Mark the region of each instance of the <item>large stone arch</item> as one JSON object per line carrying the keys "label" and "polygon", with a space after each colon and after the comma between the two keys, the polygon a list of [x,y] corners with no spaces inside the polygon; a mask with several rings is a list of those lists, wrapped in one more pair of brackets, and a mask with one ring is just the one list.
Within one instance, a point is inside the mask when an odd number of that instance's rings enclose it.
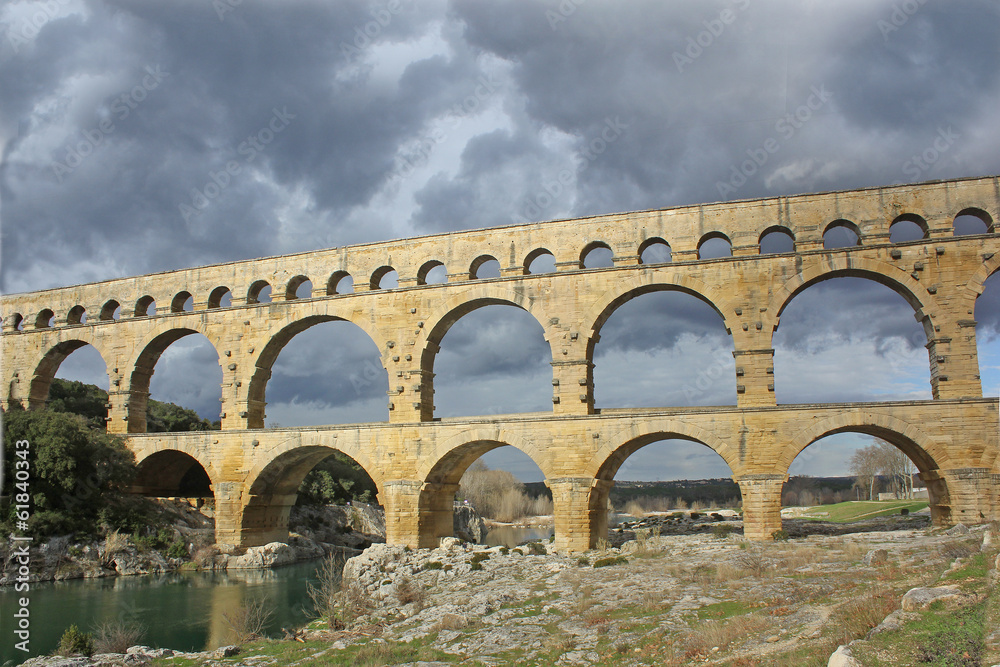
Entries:
{"label": "large stone arch", "polygon": [[370,322],[360,317],[353,318],[339,312],[328,312],[327,308],[336,309],[337,304],[321,300],[316,302],[317,312],[293,320],[289,319],[283,320],[275,327],[265,332],[256,338],[261,342],[256,356],[253,360],[253,369],[249,379],[247,391],[247,428],[255,429],[264,428],[266,400],[266,386],[271,377],[273,365],[284,348],[295,336],[316,325],[328,322],[341,321],[353,324],[362,330],[378,348],[382,366],[387,367],[384,358],[386,347],[385,337]]}
{"label": "large stone arch", "polygon": [[700,280],[677,274],[664,281],[662,272],[651,270],[634,277],[623,280],[613,289],[602,294],[584,314],[580,324],[584,331],[588,331],[590,339],[588,356],[592,362],[593,348],[599,338],[600,329],[615,310],[625,303],[639,296],[658,291],[679,291],[698,298],[713,308],[721,317],[728,333],[731,333],[734,322],[732,318],[736,307],[715,288]]}
{"label": "large stone arch", "polygon": [[109,356],[107,350],[103,349],[102,341],[99,337],[87,336],[85,331],[76,331],[72,339],[65,340],[49,345],[47,350],[34,366],[27,396],[27,408],[33,410],[42,409],[46,406],[51,385],[60,366],[70,354],[88,345],[94,347],[100,355],[107,369]]}
{"label": "large stone arch", "polygon": [[418,466],[417,476],[422,483],[418,500],[418,545],[422,547],[435,547],[441,538],[453,535],[454,498],[459,489],[461,477],[473,462],[488,451],[507,445],[513,446],[530,458],[539,466],[547,480],[550,472],[542,465],[548,464],[548,458],[543,456],[536,444],[496,426],[484,426],[455,434],[436,447],[434,453]]}
{"label": "large stone arch", "polygon": [[237,529],[241,546],[254,546],[276,541],[287,541],[289,513],[297,498],[297,491],[305,476],[321,461],[338,452],[349,456],[362,467],[375,483],[380,497],[383,492],[384,480],[374,462],[356,442],[342,444],[337,437],[319,432],[306,432],[286,441],[257,457],[258,463],[248,472],[243,492],[243,504]]}
{"label": "large stone arch", "polygon": [[698,443],[711,449],[721,456],[736,476],[742,473],[744,465],[740,458],[739,449],[712,433],[696,425],[673,419],[658,418],[644,421],[607,438],[602,438],[602,444],[583,469],[586,474],[600,480],[612,480],[620,467],[628,457],[643,447],[657,441],[667,439],[678,439]]}
{"label": "large stone arch", "polygon": [[128,387],[127,433],[146,433],[146,419],[150,382],[155,365],[164,351],[171,345],[182,338],[195,334],[203,334],[213,346],[221,367],[222,359],[220,352],[221,342],[206,328],[199,326],[200,320],[185,317],[183,326],[179,326],[174,322],[168,321],[155,327],[146,337],[144,342],[137,347],[138,352],[128,365],[130,372]]}
{"label": "large stone arch", "polygon": [[527,312],[536,320],[543,330],[543,336],[550,346],[550,353],[554,356],[554,352],[551,348],[556,337],[552,333],[549,318],[538,302],[522,292],[511,290],[501,285],[488,284],[476,286],[445,301],[443,305],[431,314],[426,321],[427,334],[420,355],[421,386],[420,407],[421,420],[427,421],[433,418],[434,372],[434,365],[441,341],[454,324],[466,315],[481,308],[492,305],[507,305],[519,308]]}
{"label": "large stone arch", "polygon": [[207,474],[210,490],[213,494],[219,475],[211,463],[204,460],[200,451],[188,451],[182,447],[160,447],[149,449],[142,448],[133,440],[133,450],[136,455],[137,475],[132,485],[131,492],[145,495],[162,496],[170,496],[181,495],[181,482],[196,464]]}
{"label": "large stone arch", "polygon": [[985,282],[996,272],[1000,269],[1000,255],[994,255],[989,259],[984,261],[977,271],[975,272],[966,285],[965,293],[965,298],[974,306],[976,300],[983,292],[985,288]]}
{"label": "large stone arch", "polygon": [[[935,525],[951,524],[951,495],[947,477],[940,472],[954,467],[947,450],[947,444],[936,441],[914,425],[890,415],[870,410],[846,411],[816,423],[793,434],[785,448],[780,451],[775,461],[775,471],[782,480],[787,480],[789,467],[795,458],[810,445],[823,437],[840,433],[853,432],[879,437],[897,447],[914,463],[927,486],[932,519]],[[780,507],[780,487],[777,503]]]}
{"label": "large stone arch", "polygon": [[872,280],[888,287],[904,298],[914,310],[916,319],[921,322],[929,336],[933,328],[932,320],[937,311],[936,300],[923,285],[901,269],[880,261],[850,256],[839,256],[832,250],[823,265],[812,265],[774,288],[766,315],[771,321],[771,332],[777,329],[781,313],[796,296],[810,287],[826,280],[842,277],[857,277]]}

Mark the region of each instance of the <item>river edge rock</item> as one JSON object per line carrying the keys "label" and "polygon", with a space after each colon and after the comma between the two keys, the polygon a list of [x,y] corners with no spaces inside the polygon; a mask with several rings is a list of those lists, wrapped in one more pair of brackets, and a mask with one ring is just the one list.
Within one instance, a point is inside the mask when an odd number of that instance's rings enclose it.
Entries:
{"label": "river edge rock", "polygon": [[[289,540],[246,549],[239,552],[227,546],[213,544],[214,517],[210,506],[195,505],[184,499],[161,499],[161,503],[175,515],[170,537],[186,543],[188,554],[185,558],[171,558],[154,549],[141,549],[130,540],[121,548],[110,554],[105,553],[102,541],[73,542],[72,536],[58,536],[31,546],[29,583],[71,579],[160,574],[182,570],[215,571],[268,569],[332,555],[351,556],[374,544],[385,542],[385,518],[383,508],[362,503],[340,506],[305,506],[291,508]],[[487,531],[484,521],[472,507],[456,507],[455,530],[470,540],[483,541]],[[0,553],[0,587],[16,584],[18,564],[8,543]]]}
{"label": "river edge rock", "polygon": [[[731,536],[723,538],[704,534],[652,537],[584,555],[560,553],[547,543],[518,549],[476,546],[445,538],[436,550],[414,550],[380,543],[344,563],[345,585],[357,587],[373,607],[342,632],[311,626],[303,635],[318,644],[303,648],[296,665],[327,664],[330,652],[345,650],[357,644],[417,641],[463,660],[493,665],[543,659],[544,664],[650,664],[649,645],[633,658],[633,648],[648,637],[650,622],[662,631],[675,634],[683,662],[764,661],[797,651],[807,645],[824,646],[837,627],[830,627],[837,606],[857,596],[847,585],[866,578],[874,582],[893,570],[914,572],[894,585],[902,596],[910,581],[936,581],[953,561],[946,554],[959,540],[938,530],[875,531],[839,536],[816,534],[799,541],[750,544]],[[727,639],[711,637],[722,646],[705,643],[693,624],[712,624],[713,610],[734,602],[748,605],[765,626]],[[734,566],[749,552],[763,559],[766,572],[760,575],[732,571],[722,580],[705,578],[706,567]],[[265,650],[250,645],[239,657],[239,663],[259,667],[280,664]],[[913,619],[913,611],[891,613],[881,625],[887,630]],[[177,654],[200,665],[218,664],[215,652]],[[866,552],[885,549],[889,563],[866,565],[861,561]],[[593,567],[598,558],[623,557],[629,562],[604,568]],[[32,666],[115,664],[127,663],[56,662],[55,658]],[[856,664],[847,659],[855,640],[829,664]],[[980,527],[960,539],[967,545],[979,537]],[[172,664],[168,657],[156,664]],[[360,629],[378,627],[378,633]]]}

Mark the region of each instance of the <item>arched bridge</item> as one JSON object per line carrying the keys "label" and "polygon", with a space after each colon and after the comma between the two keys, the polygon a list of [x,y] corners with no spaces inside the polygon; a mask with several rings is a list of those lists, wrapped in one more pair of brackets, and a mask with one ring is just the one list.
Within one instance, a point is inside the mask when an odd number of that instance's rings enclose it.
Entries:
{"label": "arched bridge", "polygon": [[[464,470],[485,451],[504,445],[517,447],[539,465],[554,496],[557,545],[584,550],[606,533],[606,501],[617,469],[636,449],[666,436],[708,445],[726,460],[742,490],[747,536],[764,539],[780,526],[780,492],[791,462],[804,447],[829,434],[852,431],[880,436],[903,450],[916,464],[930,491],[933,519],[940,525],[1000,519],[1000,469],[997,398],[982,398],[973,309],[986,279],[1000,268],[1000,239],[993,228],[1000,212],[1000,181],[993,177],[694,206],[462,232],[215,265],[2,297],[3,403],[43,408],[52,379],[66,355],[89,343],[103,355],[109,376],[108,430],[127,434],[141,466],[140,490],[167,495],[196,463],[205,468],[216,499],[217,541],[247,546],[284,538],[297,486],[315,464],[336,450],[352,456],[374,479],[386,510],[389,542],[424,547],[451,533],[452,499]],[[777,406],[774,393],[772,336],[789,301],[814,283],[843,276],[863,277],[889,286],[909,303],[925,332],[933,400],[921,401]],[[718,312],[732,337],[737,406],[722,407],[595,410],[592,357],[602,326],[616,308],[636,296],[658,290],[679,290],[703,300]],[[434,363],[443,336],[461,316],[491,303],[517,306],[538,319],[552,352],[552,412],[440,420],[434,414]],[[378,346],[389,380],[389,422],[306,428],[264,428],[267,383],[279,352],[295,335],[318,323],[342,319],[360,326]],[[147,435],[145,425],[150,376],[161,353],[173,342],[192,333],[204,334],[217,349],[223,374],[220,431]],[[762,255],[761,241],[773,234],[787,240],[788,251]],[[976,234],[955,235],[954,220],[969,215],[981,225]],[[537,256],[553,255],[555,271],[541,274],[528,271]],[[612,256],[612,266],[589,268],[588,256],[598,248]],[[896,224],[919,231],[913,241],[891,242]],[[852,245],[829,248],[830,232],[842,233]],[[429,274],[443,265],[447,281],[429,284]],[[707,259],[706,248],[722,245],[725,256]],[[387,287],[384,277],[395,270],[399,286]],[[303,298],[300,288],[308,280],[315,287]],[[499,266],[498,276],[485,277],[489,265]]]}

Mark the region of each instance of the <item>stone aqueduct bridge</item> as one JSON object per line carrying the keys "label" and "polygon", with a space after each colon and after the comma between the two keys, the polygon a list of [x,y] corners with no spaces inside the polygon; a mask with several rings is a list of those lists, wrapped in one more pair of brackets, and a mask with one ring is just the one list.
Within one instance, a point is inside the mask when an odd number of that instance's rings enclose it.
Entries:
{"label": "stone aqueduct bridge", "polygon": [[[140,464],[139,491],[172,496],[182,476],[197,463],[208,473],[216,500],[218,542],[246,546],[284,539],[296,489],[307,472],[335,449],[354,457],[374,479],[387,514],[389,542],[425,547],[452,533],[452,499],[465,468],[489,449],[510,444],[530,456],[541,468],[554,495],[556,543],[568,549],[585,550],[607,531],[605,506],[617,469],[633,451],[666,436],[703,443],[725,458],[743,492],[747,536],[763,539],[780,527],[780,491],[793,458],[812,442],[831,433],[855,431],[883,437],[911,457],[930,490],[933,519],[940,525],[1000,518],[1000,457],[997,400],[981,396],[973,311],[985,280],[1000,267],[1000,238],[992,232],[1000,211],[1000,181],[991,177],[697,206],[505,227],[244,261],[2,297],[3,403],[43,407],[54,375],[66,355],[89,343],[103,355],[109,374],[108,430],[126,434]],[[864,277],[889,286],[906,299],[926,333],[933,401],[777,406],[774,391],[772,335],[789,300],[818,281],[841,276]],[[733,339],[737,407],[596,410],[594,406],[593,353],[602,325],[619,304],[655,290],[679,290],[706,301],[720,314]],[[529,312],[541,325],[552,352],[552,412],[438,420],[433,417],[434,358],[445,332],[463,315],[488,304],[511,304]],[[322,427],[264,429],[266,390],[273,362],[288,340],[314,324],[332,320],[353,321],[376,342],[389,378],[389,422]],[[151,374],[161,353],[173,342],[197,331],[214,343],[223,369],[221,431],[145,435],[145,413]],[[861,239],[857,246],[826,251],[822,236],[830,226],[849,226]],[[794,237],[794,252],[760,255],[760,238],[777,229]],[[892,244],[889,227],[904,219],[924,229],[924,239]],[[700,245],[717,236],[731,241],[732,257],[699,260]],[[952,221],[961,213],[985,221],[987,233],[955,237]],[[657,239],[669,243],[672,262],[642,264],[642,250]],[[612,250],[613,267],[586,269],[581,259],[595,246]],[[529,276],[526,268],[544,248],[556,257],[556,272]],[[500,278],[477,279],[477,269],[488,259],[500,260]],[[426,284],[427,271],[442,263],[449,271],[446,284]],[[393,268],[400,275],[398,288],[379,289],[380,278]],[[352,275],[354,293],[338,294],[339,280]],[[315,286],[310,298],[294,297],[306,278]],[[272,287],[273,301],[261,304],[256,298],[264,285]],[[220,296],[231,289],[232,305],[220,306]],[[145,314],[155,300],[156,315]]]}

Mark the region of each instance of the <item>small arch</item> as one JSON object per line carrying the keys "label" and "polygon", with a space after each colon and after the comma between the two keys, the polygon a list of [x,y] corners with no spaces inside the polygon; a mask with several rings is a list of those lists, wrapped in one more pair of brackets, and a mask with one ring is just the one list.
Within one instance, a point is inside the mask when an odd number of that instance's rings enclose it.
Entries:
{"label": "small arch", "polygon": [[19,331],[23,331],[24,327],[24,319],[21,313],[14,313],[11,317],[11,325],[14,330]]}
{"label": "small arch", "polygon": [[327,295],[349,294],[354,292],[353,279],[351,275],[345,271],[337,271],[332,274],[327,283]]}
{"label": "small arch", "polygon": [[855,223],[841,218],[830,223],[824,231],[823,235],[824,249],[835,249],[849,247],[861,246],[861,234],[860,229]]}
{"label": "small arch", "polygon": [[172,299],[171,306],[171,313],[189,312],[193,311],[193,297],[188,291],[181,291]]}
{"label": "small arch", "polygon": [[266,280],[259,280],[252,283],[248,291],[247,300],[247,304],[267,303],[271,303],[271,286]]}
{"label": "small arch", "polygon": [[73,325],[78,324],[84,324],[86,321],[86,309],[81,305],[76,305],[68,311],[67,320],[67,324]]}
{"label": "small arch", "polygon": [[638,251],[640,264],[653,264],[668,263],[672,261],[670,244],[661,238],[655,237],[646,240],[640,245]]}
{"label": "small arch", "polygon": [[732,256],[732,243],[728,236],[721,232],[710,232],[702,237],[698,245],[698,259],[702,260],[728,257]]}
{"label": "small arch", "polygon": [[417,276],[417,285],[438,284],[442,284],[447,282],[447,270],[443,262],[436,260],[431,260],[423,264],[419,270]]}
{"label": "small arch", "polygon": [[985,234],[994,232],[994,223],[991,216],[987,212],[979,208],[971,207],[964,209],[957,214],[953,222],[953,232],[955,236]]}
{"label": "small arch", "polygon": [[231,306],[232,296],[231,290],[225,286],[219,286],[210,293],[207,308],[212,309]]}
{"label": "small arch", "polygon": [[795,238],[793,233],[787,227],[776,225],[765,230],[759,237],[759,253],[762,255],[794,252],[795,248]]}
{"label": "small arch", "polygon": [[102,321],[116,321],[120,319],[121,311],[121,307],[118,301],[114,300],[109,300],[102,306],[99,318]]}
{"label": "small arch", "polygon": [[929,232],[927,223],[921,216],[914,214],[902,214],[894,219],[890,226],[890,243],[898,243],[916,241],[929,238]]}
{"label": "small arch", "polygon": [[54,312],[50,309],[42,309],[37,316],[35,322],[35,329],[49,328],[53,326],[54,322]]}
{"label": "small arch", "polygon": [[474,260],[470,266],[470,271],[469,276],[471,280],[480,279],[497,278],[501,277],[501,266],[498,260],[494,257],[490,255],[481,255]]}
{"label": "small arch", "polygon": [[214,486],[209,472],[197,459],[182,451],[170,449],[158,451],[137,462],[137,470],[130,491],[134,493],[152,497],[174,497],[197,498],[214,497]]}
{"label": "small arch", "polygon": [[528,275],[552,273],[556,271],[556,259],[552,252],[544,248],[539,248],[530,252],[526,257],[524,263],[524,275]]}
{"label": "small arch", "polygon": [[134,314],[137,317],[152,316],[156,315],[156,302],[152,296],[147,295],[140,298],[136,303]]}
{"label": "small arch", "polygon": [[285,295],[285,300],[292,300],[302,298],[310,298],[312,291],[312,284],[308,277],[303,275],[299,275],[292,278],[287,285]]}
{"label": "small arch", "polygon": [[398,274],[393,267],[386,265],[376,269],[371,278],[370,285],[370,290],[387,289],[392,289],[398,287]]}
{"label": "small arch", "polygon": [[580,255],[580,268],[584,269],[595,268],[606,268],[614,266],[613,259],[613,252],[608,244],[601,241],[594,241],[584,247]]}

